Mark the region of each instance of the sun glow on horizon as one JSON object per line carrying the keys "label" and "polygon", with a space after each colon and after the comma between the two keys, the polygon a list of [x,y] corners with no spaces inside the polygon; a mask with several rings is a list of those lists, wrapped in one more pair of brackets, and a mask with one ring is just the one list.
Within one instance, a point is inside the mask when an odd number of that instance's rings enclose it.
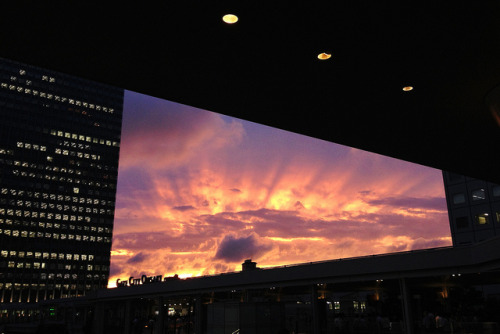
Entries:
{"label": "sun glow on horizon", "polygon": [[267,267],[449,245],[451,241],[441,172],[433,169],[300,135],[126,91],[113,243],[110,285],[118,278],[165,273],[169,276],[192,277],[239,271],[244,259],[252,258],[261,267]]}

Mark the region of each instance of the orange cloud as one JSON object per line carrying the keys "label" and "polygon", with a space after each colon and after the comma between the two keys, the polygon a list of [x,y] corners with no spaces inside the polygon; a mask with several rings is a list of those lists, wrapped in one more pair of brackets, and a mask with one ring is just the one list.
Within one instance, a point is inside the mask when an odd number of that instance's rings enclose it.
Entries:
{"label": "orange cloud", "polygon": [[112,280],[140,274],[185,275],[203,275],[240,269],[241,261],[250,256],[262,266],[270,266],[439,246],[451,244],[441,173],[437,170],[291,133],[156,99],[128,92],[125,103],[123,143],[121,152],[112,258]]}

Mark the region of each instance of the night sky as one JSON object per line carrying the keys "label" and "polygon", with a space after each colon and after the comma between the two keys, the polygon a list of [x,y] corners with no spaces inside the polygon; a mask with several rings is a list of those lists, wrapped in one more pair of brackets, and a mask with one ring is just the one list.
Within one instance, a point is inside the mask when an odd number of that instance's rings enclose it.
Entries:
{"label": "night sky", "polygon": [[249,257],[263,267],[451,245],[451,240],[441,171],[348,147],[132,92],[126,90],[111,265],[110,286],[119,278],[143,275],[175,275],[186,277],[241,270],[241,263]]}

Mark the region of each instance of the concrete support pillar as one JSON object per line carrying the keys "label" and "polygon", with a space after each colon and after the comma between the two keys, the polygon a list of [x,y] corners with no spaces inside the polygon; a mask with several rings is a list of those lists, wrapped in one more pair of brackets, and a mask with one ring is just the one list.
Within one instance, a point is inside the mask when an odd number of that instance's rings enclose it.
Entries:
{"label": "concrete support pillar", "polygon": [[200,334],[202,333],[203,325],[203,320],[205,315],[203,313],[202,296],[200,295],[198,296],[197,296],[194,302],[194,311],[195,315],[194,324],[194,333],[196,334]]}
{"label": "concrete support pillar", "polygon": [[102,302],[96,304],[95,309],[93,316],[94,317],[93,321],[92,332],[94,334],[103,334],[104,320],[104,314],[105,310]]}
{"label": "concrete support pillar", "polygon": [[131,312],[131,300],[127,300],[125,303],[124,322],[124,333],[127,334],[131,333],[131,316],[130,318]]}
{"label": "concrete support pillar", "polygon": [[315,334],[319,334],[320,332],[320,326],[319,311],[318,298],[317,289],[317,285],[313,284],[311,288],[311,302],[312,324],[312,333]]}
{"label": "concrete support pillar", "polygon": [[164,306],[164,297],[160,296],[157,301],[158,303],[158,315],[155,324],[155,329],[154,333],[157,334],[161,334],[165,332],[163,330],[165,325],[166,309]]}
{"label": "concrete support pillar", "polygon": [[403,329],[405,334],[413,334],[414,330],[414,326],[413,321],[411,303],[411,295],[405,278],[399,278],[400,288],[401,300],[403,312],[404,327]]}

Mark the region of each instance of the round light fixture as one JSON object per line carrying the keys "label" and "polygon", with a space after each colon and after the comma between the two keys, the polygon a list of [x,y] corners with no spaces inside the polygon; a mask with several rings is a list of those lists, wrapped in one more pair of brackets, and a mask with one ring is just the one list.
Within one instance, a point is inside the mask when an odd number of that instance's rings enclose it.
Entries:
{"label": "round light fixture", "polygon": [[238,21],[238,17],[236,15],[232,14],[227,14],[222,17],[223,21],[228,24],[233,24],[237,22]]}
{"label": "round light fixture", "polygon": [[331,54],[327,53],[323,53],[325,52],[318,54],[317,58],[321,60],[326,60],[330,58],[331,58]]}
{"label": "round light fixture", "polygon": [[406,92],[406,91],[410,91],[414,89],[413,88],[412,86],[406,86],[401,89]]}

